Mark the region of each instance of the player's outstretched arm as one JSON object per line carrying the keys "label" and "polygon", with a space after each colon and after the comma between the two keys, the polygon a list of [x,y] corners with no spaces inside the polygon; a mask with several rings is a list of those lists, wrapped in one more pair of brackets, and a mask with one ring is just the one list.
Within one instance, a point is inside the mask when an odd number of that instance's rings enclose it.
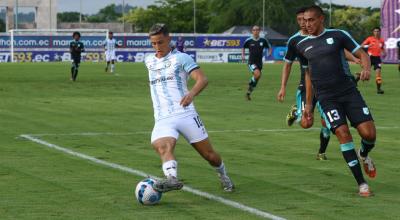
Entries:
{"label": "player's outstretched arm", "polygon": [[245,61],[245,48],[242,48],[242,63],[246,62]]}
{"label": "player's outstretched arm", "polygon": [[286,94],[286,87],[289,76],[291,71],[292,63],[285,62],[282,70],[281,81],[281,87],[279,92],[278,93],[277,97],[278,101],[283,102]]}
{"label": "player's outstretched arm", "polygon": [[364,81],[370,79],[370,72],[371,66],[370,59],[368,55],[364,50],[360,48],[361,49],[359,49],[353,53],[354,55],[355,56],[361,60],[361,62],[362,70],[360,75],[360,79]]}
{"label": "player's outstretched arm", "polygon": [[194,79],[196,82],[192,88],[189,92],[189,93],[184,96],[181,101],[180,104],[184,107],[188,106],[193,100],[195,96],[197,96],[208,84],[208,80],[206,76],[204,74],[202,70],[198,68],[198,69],[193,70],[190,74],[192,79]]}

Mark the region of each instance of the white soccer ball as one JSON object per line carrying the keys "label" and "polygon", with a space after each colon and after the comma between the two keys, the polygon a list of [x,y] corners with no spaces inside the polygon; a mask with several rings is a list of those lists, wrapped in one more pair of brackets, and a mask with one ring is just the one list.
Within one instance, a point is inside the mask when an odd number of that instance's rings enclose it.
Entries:
{"label": "white soccer ball", "polygon": [[146,178],[138,183],[136,187],[135,194],[136,197],[138,201],[139,202],[144,205],[152,205],[156,204],[160,201],[162,194],[163,193],[156,191],[153,187],[154,182],[155,184],[155,180],[151,178]]}

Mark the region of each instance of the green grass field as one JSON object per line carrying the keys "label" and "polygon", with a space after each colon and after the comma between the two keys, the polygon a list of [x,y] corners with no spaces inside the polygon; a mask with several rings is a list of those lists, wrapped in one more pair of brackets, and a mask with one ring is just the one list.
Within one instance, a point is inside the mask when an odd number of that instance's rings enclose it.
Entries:
{"label": "green grass field", "polygon": [[[110,162],[162,177],[159,158],[150,145],[150,134],[153,124],[153,115],[148,85],[147,73],[143,64],[119,63],[116,67],[119,77],[103,73],[103,64],[83,63],[76,83],[69,81],[69,63],[20,63],[16,64],[0,64],[0,219],[261,219],[255,215],[181,190],[164,194],[159,205],[148,207],[140,205],[134,198],[135,184],[143,178],[58,151],[20,137],[21,134],[30,134],[47,142]],[[327,151],[328,161],[316,161],[315,157],[319,146],[319,123],[315,123],[315,129],[303,130],[297,125],[288,128],[285,123],[286,114],[293,103],[299,77],[298,66],[294,66],[288,87],[287,98],[283,104],[275,100],[280,84],[281,64],[266,64],[263,77],[258,86],[251,102],[245,101],[244,95],[249,74],[245,64],[201,64],[209,79],[209,86],[194,102],[205,124],[215,148],[221,154],[237,188],[236,192],[230,194],[222,192],[215,172],[181,137],[176,148],[180,177],[187,186],[288,219],[398,219],[400,215],[400,166],[399,162],[400,130],[398,124],[400,120],[400,76],[395,65],[383,66],[384,95],[377,95],[374,81],[360,83],[359,88],[373,113],[378,129],[377,146],[371,154],[377,164],[378,178],[368,181],[376,196],[369,198],[360,198],[357,193],[358,188],[341,154],[336,138],[332,137]],[[351,130],[358,148],[360,141],[355,130]]]}

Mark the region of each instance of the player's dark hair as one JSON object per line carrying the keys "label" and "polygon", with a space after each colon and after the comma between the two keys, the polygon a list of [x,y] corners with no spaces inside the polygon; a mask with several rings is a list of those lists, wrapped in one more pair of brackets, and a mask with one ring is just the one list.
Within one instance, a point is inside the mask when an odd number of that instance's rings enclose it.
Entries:
{"label": "player's dark hair", "polygon": [[296,15],[303,13],[306,11],[307,7],[303,7],[299,8],[296,12]]}
{"label": "player's dark hair", "polygon": [[308,7],[305,9],[305,13],[307,11],[312,11],[316,13],[317,13],[318,16],[324,16],[324,12],[323,12],[322,8],[316,5],[313,5]]}
{"label": "player's dark hair", "polygon": [[155,24],[150,28],[149,32],[149,36],[158,35],[158,34],[169,35],[169,33],[168,29],[166,25],[162,23],[157,23]]}
{"label": "player's dark hair", "polygon": [[76,32],[78,31],[74,32],[73,33],[72,37],[75,37],[77,34],[80,38],[81,36],[80,32]]}
{"label": "player's dark hair", "polygon": [[111,31],[107,32],[110,34],[113,34],[113,32]]}
{"label": "player's dark hair", "polygon": [[381,31],[381,28],[377,26],[375,27],[371,30],[376,30],[376,29],[380,31]]}

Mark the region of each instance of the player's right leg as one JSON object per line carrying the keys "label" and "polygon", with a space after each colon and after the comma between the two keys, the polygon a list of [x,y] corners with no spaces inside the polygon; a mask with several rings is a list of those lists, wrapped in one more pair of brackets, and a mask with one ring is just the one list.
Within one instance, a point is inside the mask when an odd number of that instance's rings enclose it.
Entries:
{"label": "player's right leg", "polygon": [[80,64],[80,59],[76,59],[74,60],[73,61],[72,76],[72,80],[75,81],[76,81],[77,77]]}
{"label": "player's right leg", "polygon": [[106,63],[105,72],[108,72],[108,70],[110,63],[110,55],[108,51],[105,51],[105,57]]}
{"label": "player's right leg", "polygon": [[178,190],[183,187],[183,183],[178,180],[178,174],[177,170],[178,166],[176,159],[174,155],[174,151],[177,138],[178,140],[179,135],[178,131],[174,128],[175,124],[171,119],[166,119],[157,121],[153,129],[151,140],[152,145],[161,158],[162,164],[162,169],[164,174],[166,178],[161,180],[156,181],[154,185],[154,189],[161,192],[167,192],[173,190]]}
{"label": "player's right leg", "polygon": [[381,67],[382,62],[380,58],[381,57],[372,57],[371,55],[371,65],[373,65],[376,75],[377,95],[378,94],[384,94],[384,92],[381,88],[382,84]]}

